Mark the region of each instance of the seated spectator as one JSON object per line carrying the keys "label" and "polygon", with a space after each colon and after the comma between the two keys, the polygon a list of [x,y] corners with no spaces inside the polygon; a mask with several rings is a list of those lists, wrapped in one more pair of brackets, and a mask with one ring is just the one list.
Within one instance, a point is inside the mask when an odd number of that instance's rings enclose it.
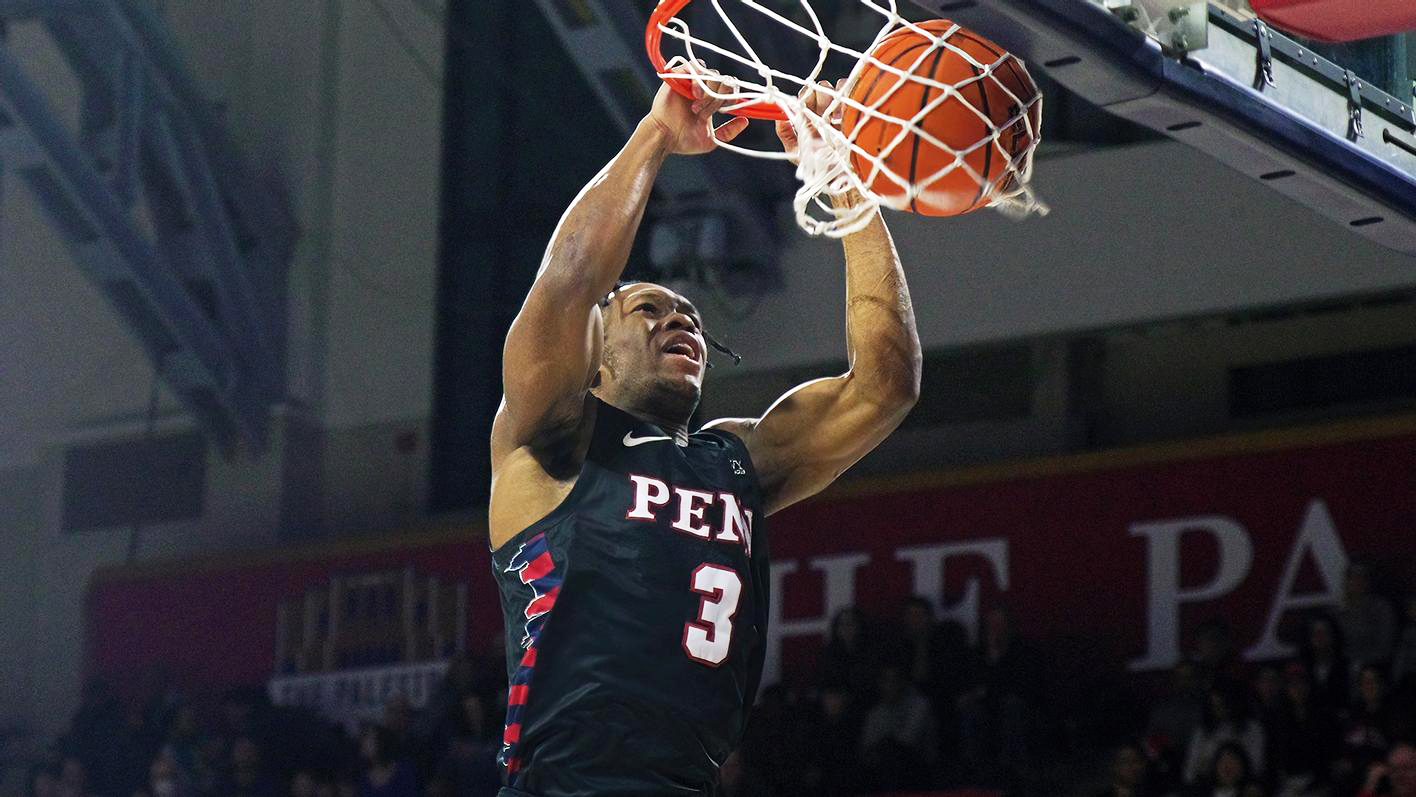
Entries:
{"label": "seated spectator", "polygon": [[995,606],[985,613],[980,641],[974,663],[973,689],[959,698],[960,733],[960,753],[966,767],[973,770],[976,776],[992,781],[1017,775],[1025,768],[1029,755],[1030,719],[1039,709],[1042,677],[1041,669],[1031,649],[1017,638],[1010,613],[1005,607]]}
{"label": "seated spectator", "polygon": [[1315,697],[1334,713],[1340,713],[1348,703],[1350,678],[1349,664],[1340,630],[1334,620],[1326,615],[1317,615],[1308,622],[1306,634],[1300,646],[1300,657],[1313,684]]}
{"label": "seated spectator", "polygon": [[1271,770],[1281,793],[1287,795],[1322,793],[1331,783],[1331,769],[1340,745],[1341,729],[1337,717],[1323,704],[1315,699],[1307,671],[1301,664],[1294,662],[1284,668],[1285,696],[1284,707],[1273,729]]}
{"label": "seated spectator", "polygon": [[1394,643],[1396,627],[1394,613],[1386,600],[1372,593],[1370,568],[1365,563],[1354,561],[1348,567],[1344,584],[1344,600],[1335,617],[1344,637],[1348,658],[1357,665],[1389,661]]}
{"label": "seated spectator", "polygon": [[87,769],[81,759],[74,755],[67,755],[60,761],[56,791],[56,797],[89,797],[90,793],[89,789]]}
{"label": "seated spectator", "polygon": [[316,797],[318,785],[318,777],[314,771],[307,769],[296,770],[291,778],[288,791],[289,797]]}
{"label": "seated spectator", "polygon": [[1150,786],[1149,769],[1149,762],[1141,746],[1133,742],[1129,742],[1118,747],[1112,757],[1110,773],[1110,785],[1104,790],[1097,793],[1096,797],[1145,797],[1153,793]]}
{"label": "seated spectator", "polygon": [[264,770],[262,764],[262,752],[255,740],[248,736],[239,736],[233,740],[231,748],[231,771],[228,779],[217,788],[218,792],[229,797],[276,797],[278,789],[274,780]]}
{"label": "seated spectator", "polygon": [[1416,797],[1416,747],[1403,743],[1395,747],[1386,758],[1385,763],[1375,763],[1369,768],[1363,785],[1357,797],[1378,797],[1378,795],[1389,795],[1393,797]]}
{"label": "seated spectator", "polygon": [[1212,617],[1201,624],[1194,632],[1194,644],[1188,657],[1195,664],[1201,683],[1212,683],[1218,679],[1240,679],[1243,675],[1241,664],[1235,650],[1232,626],[1223,617]]}
{"label": "seated spectator", "polygon": [[1187,797],[1262,797],[1265,793],[1255,777],[1248,754],[1244,746],[1235,742],[1226,742],[1217,748],[1203,777],[1186,792]]}
{"label": "seated spectator", "polygon": [[232,743],[239,737],[247,737],[253,740],[261,739],[259,726],[261,710],[269,705],[268,698],[263,691],[257,687],[233,687],[223,693],[221,701],[220,726],[217,735]]}
{"label": "seated spectator", "polygon": [[1392,741],[1392,717],[1387,701],[1387,692],[1384,674],[1380,667],[1369,664],[1361,668],[1358,675],[1358,689],[1350,708],[1343,736],[1343,754],[1359,777],[1372,764],[1385,760]]}
{"label": "seated spectator", "polygon": [[403,758],[397,746],[397,739],[392,731],[380,726],[368,726],[360,736],[360,756],[366,768],[358,783],[358,797],[416,797],[418,790],[417,780],[412,765]]}
{"label": "seated spectator", "polygon": [[1167,696],[1150,710],[1145,732],[1146,742],[1160,757],[1172,761],[1173,769],[1179,769],[1184,755],[1186,744],[1199,726],[1203,713],[1204,690],[1195,665],[1187,660],[1181,660],[1172,671]]}
{"label": "seated spectator", "polygon": [[867,783],[880,790],[919,788],[930,785],[938,748],[937,723],[928,701],[910,681],[901,665],[888,663],[880,672],[878,701],[867,711],[859,745],[862,756]]}
{"label": "seated spectator", "polygon": [[901,640],[909,664],[908,675],[915,686],[928,696],[932,696],[937,686],[945,682],[948,676],[947,669],[946,653],[943,647],[944,641],[936,623],[933,607],[927,599],[914,595],[906,601],[901,610],[900,621]]}
{"label": "seated spectator", "polygon": [[189,797],[194,793],[179,766],[176,757],[170,750],[164,749],[155,757],[150,766],[147,790],[151,797]]}
{"label": "seated spectator", "polygon": [[861,613],[852,606],[839,611],[832,620],[830,638],[822,651],[818,672],[818,683],[844,686],[861,711],[873,702],[879,663],[877,652],[878,640],[874,639]]}
{"label": "seated spectator", "polygon": [[1277,719],[1283,711],[1286,698],[1282,670],[1278,664],[1270,663],[1261,666],[1254,678],[1253,689],[1258,719],[1267,727],[1269,721]]}
{"label": "seated spectator", "polygon": [[1407,595],[1403,605],[1403,625],[1395,646],[1392,667],[1392,683],[1403,690],[1408,687],[1408,678],[1416,684],[1416,655],[1416,591]]}
{"label": "seated spectator", "polygon": [[1268,764],[1268,769],[1272,774],[1277,740],[1276,730],[1282,721],[1286,706],[1286,699],[1282,674],[1277,664],[1270,663],[1260,666],[1253,680],[1252,688],[1256,718],[1265,733],[1265,745],[1263,758]]}
{"label": "seated spectator", "polygon": [[454,722],[444,756],[438,767],[437,778],[446,788],[448,794],[457,797],[495,797],[500,786],[500,773],[496,758],[500,745],[500,740],[486,722],[486,712],[482,698],[474,692],[466,692],[461,701],[461,711]]}
{"label": "seated spectator", "polygon": [[164,745],[174,757],[180,769],[190,776],[195,775],[202,766],[199,760],[205,739],[198,722],[197,712],[190,703],[182,702],[174,708],[167,723]]}
{"label": "seated spectator", "polygon": [[[930,701],[936,716],[951,729],[957,726],[955,707],[959,696],[968,688],[970,674],[967,631],[957,622],[940,623],[936,620],[932,604],[926,598],[915,596],[908,599],[902,608],[900,622],[899,654],[908,662],[909,677],[915,685]],[[952,745],[952,735],[946,742]]]}
{"label": "seated spectator", "polygon": [[436,688],[428,696],[424,707],[414,719],[414,735],[419,738],[428,739],[446,736],[451,726],[457,725],[463,710],[462,703],[464,696],[475,691],[476,672],[470,656],[459,652],[450,659],[444,675]]}
{"label": "seated spectator", "polygon": [[30,768],[27,793],[29,797],[58,797],[59,791],[59,780],[57,770],[50,764],[39,764]]}
{"label": "seated spectator", "polygon": [[1263,756],[1265,745],[1264,729],[1250,717],[1246,696],[1239,685],[1231,681],[1220,681],[1210,689],[1200,727],[1196,729],[1188,744],[1183,776],[1186,784],[1197,784],[1213,764],[1221,747],[1232,742],[1239,744],[1246,754],[1246,763],[1253,772],[1261,775],[1264,765]]}
{"label": "seated spectator", "polygon": [[854,710],[850,695],[842,685],[827,685],[818,695],[815,716],[811,718],[812,743],[808,750],[811,766],[805,779],[810,792],[825,797],[854,794],[859,774],[857,770],[858,748],[861,729],[861,718]]}

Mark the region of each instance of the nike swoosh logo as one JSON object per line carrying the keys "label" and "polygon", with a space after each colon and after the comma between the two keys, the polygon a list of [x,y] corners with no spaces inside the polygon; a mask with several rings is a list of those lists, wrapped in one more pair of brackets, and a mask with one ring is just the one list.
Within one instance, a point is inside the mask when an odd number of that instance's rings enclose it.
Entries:
{"label": "nike swoosh logo", "polygon": [[632,447],[651,442],[662,441],[671,441],[673,438],[666,436],[660,436],[642,437],[638,438],[634,437],[632,432],[627,432],[623,439],[623,444],[627,447]]}

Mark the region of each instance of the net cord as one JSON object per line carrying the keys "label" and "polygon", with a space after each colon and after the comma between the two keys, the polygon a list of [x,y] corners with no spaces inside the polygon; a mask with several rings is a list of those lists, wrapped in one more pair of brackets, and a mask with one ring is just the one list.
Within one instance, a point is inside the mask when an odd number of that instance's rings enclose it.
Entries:
{"label": "net cord", "polygon": [[[709,1],[742,52],[693,36],[684,20],[672,16],[658,27],[662,33],[681,42],[686,52],[667,61],[660,78],[693,81],[705,94],[725,103],[719,112],[728,113],[762,103],[777,105],[798,135],[797,177],[801,184],[792,203],[799,225],[810,234],[843,237],[868,225],[878,207],[907,208],[914,201],[941,195],[929,186],[959,168],[977,185],[985,185],[985,178],[969,165],[966,158],[981,147],[994,146],[1006,165],[1003,171],[985,190],[987,205],[1015,217],[1048,211],[1029,186],[1033,154],[1041,134],[1033,125],[1032,106],[1042,103],[1040,95],[1025,102],[992,73],[1015,57],[1007,53],[987,64],[948,41],[961,28],[956,24],[938,35],[900,17],[894,0],[883,6],[871,0],[858,1],[885,19],[865,53],[831,41],[808,0],[799,0],[812,26],[811,30],[752,0],[738,0],[740,4],[815,42],[818,51],[814,66],[804,77],[784,72],[763,61],[719,0]],[[963,150],[946,144],[920,126],[919,121],[953,98],[978,117],[990,134]],[[884,161],[913,134],[953,157],[945,166],[912,182],[890,169]],[[832,122],[848,107],[866,117],[892,123],[898,130],[876,155],[862,150]],[[933,42],[904,69],[870,56],[887,37],[907,29]],[[983,80],[993,80],[1018,111],[998,125],[961,94],[963,90]],[[947,48],[978,71],[974,76],[950,85],[913,72],[942,47]],[[938,94],[907,120],[878,110],[895,92],[910,82],[938,90]],[[848,96],[867,63],[897,79],[867,106]],[[841,90],[818,84],[827,56],[833,51],[855,58],[855,65]],[[755,73],[756,80],[732,74],[718,76],[705,68],[699,49],[727,58]],[[818,115],[798,96],[783,90],[778,82],[804,88],[810,85],[829,98],[829,105]],[[1021,123],[1030,141],[1022,153],[1010,153],[1000,145],[1001,135]],[[762,150],[720,142],[718,146],[744,155],[777,160],[789,159],[791,154],[775,150]],[[900,189],[899,195],[883,196],[870,188],[882,177]],[[856,203],[833,202],[828,197],[857,190],[864,201]],[[868,167],[864,176],[856,173],[851,156]]]}

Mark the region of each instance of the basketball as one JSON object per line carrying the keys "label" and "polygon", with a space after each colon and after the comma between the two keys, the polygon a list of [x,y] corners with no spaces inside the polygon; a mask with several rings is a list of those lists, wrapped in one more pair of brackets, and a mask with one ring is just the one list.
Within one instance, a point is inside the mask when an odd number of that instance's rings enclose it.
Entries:
{"label": "basketball", "polygon": [[[870,54],[849,90],[851,99],[895,120],[870,115],[847,103],[842,116],[842,131],[853,141],[852,166],[873,191],[902,209],[930,216],[957,216],[987,205],[993,196],[1011,191],[1026,168],[1041,121],[1040,93],[1021,61],[987,39],[943,19],[920,22],[919,27],[935,35],[931,38],[907,27],[886,36]],[[930,109],[943,90],[882,68],[880,62],[936,83],[957,87],[958,93]],[[896,120],[910,122],[947,147],[941,147]],[[915,197],[885,170],[918,189]],[[863,153],[880,158],[883,168],[877,168]]]}

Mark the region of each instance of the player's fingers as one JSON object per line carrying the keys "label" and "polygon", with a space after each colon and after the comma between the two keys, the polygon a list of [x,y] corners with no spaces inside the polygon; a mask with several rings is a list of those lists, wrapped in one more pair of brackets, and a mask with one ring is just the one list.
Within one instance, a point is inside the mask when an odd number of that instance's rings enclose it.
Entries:
{"label": "player's fingers", "polygon": [[724,82],[716,70],[703,68],[699,72],[699,78],[694,81],[694,101],[691,108],[694,113],[701,113],[706,109],[710,115],[723,105],[723,101],[714,95],[722,93]]}
{"label": "player's fingers", "polygon": [[735,101],[729,97],[737,92],[737,83],[731,76],[721,77],[715,73],[715,78],[709,84],[712,94],[721,96],[710,96],[704,100],[704,107],[710,113],[715,113],[723,106]]}
{"label": "player's fingers", "polygon": [[833,88],[830,81],[823,79],[817,82],[817,87],[815,99],[823,105],[830,102]]}
{"label": "player's fingers", "polygon": [[714,132],[714,137],[720,142],[730,142],[745,130],[749,124],[749,119],[742,117],[735,117],[717,128]]}

